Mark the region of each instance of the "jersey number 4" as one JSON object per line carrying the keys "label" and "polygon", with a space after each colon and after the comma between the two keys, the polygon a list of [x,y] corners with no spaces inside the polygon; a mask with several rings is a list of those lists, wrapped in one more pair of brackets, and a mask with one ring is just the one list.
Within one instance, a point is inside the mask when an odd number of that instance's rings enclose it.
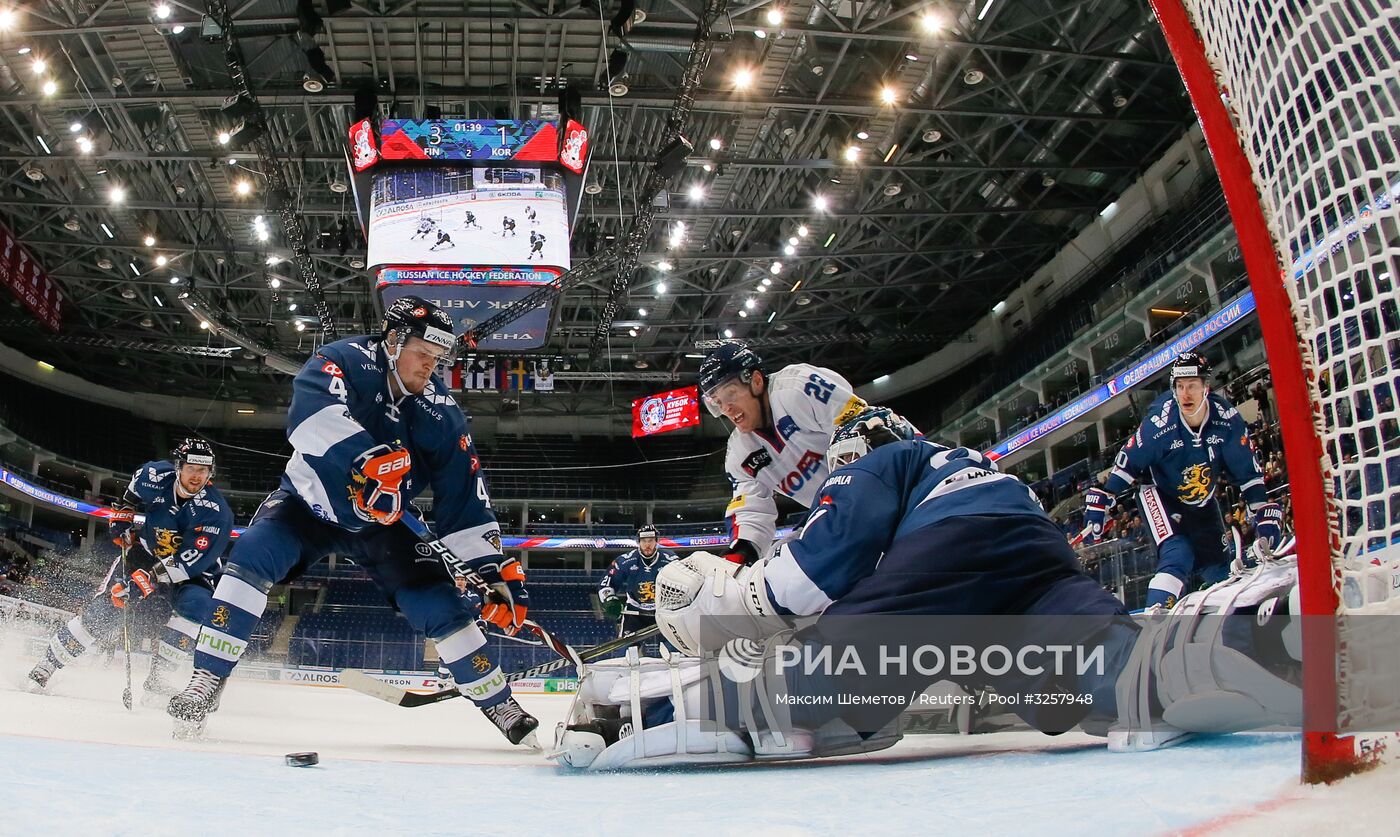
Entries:
{"label": "jersey number 4", "polygon": [[820,402],[824,404],[828,403],[831,395],[835,388],[835,384],[827,381],[817,374],[814,373],[809,376],[809,381],[804,388],[804,392],[810,395]]}

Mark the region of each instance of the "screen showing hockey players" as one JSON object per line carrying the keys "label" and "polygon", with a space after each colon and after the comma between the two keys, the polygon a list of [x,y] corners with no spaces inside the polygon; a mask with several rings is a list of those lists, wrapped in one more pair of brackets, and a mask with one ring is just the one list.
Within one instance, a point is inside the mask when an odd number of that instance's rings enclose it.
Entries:
{"label": "screen showing hockey players", "polygon": [[523,167],[495,166],[444,166],[378,171],[374,174],[369,230],[368,258],[371,268],[392,265],[550,266],[566,270],[570,267],[568,223],[563,180],[559,173]]}

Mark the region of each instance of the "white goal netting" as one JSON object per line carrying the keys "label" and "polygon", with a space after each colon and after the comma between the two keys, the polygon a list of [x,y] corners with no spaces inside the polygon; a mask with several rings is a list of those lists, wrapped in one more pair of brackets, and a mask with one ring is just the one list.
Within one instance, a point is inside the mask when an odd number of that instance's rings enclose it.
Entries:
{"label": "white goal netting", "polygon": [[[1400,4],[1390,0],[1152,0],[1170,40],[1172,13],[1182,7],[1204,46],[1206,60],[1249,164],[1250,174],[1292,302],[1294,326],[1303,354],[1321,445],[1332,553],[1300,557],[1330,561],[1339,604],[1335,655],[1338,732],[1374,730],[1400,717],[1400,688],[1392,677],[1400,650],[1400,632],[1389,630],[1390,617],[1370,621],[1362,631],[1357,615],[1400,614],[1400,320],[1396,289],[1400,266]],[[1173,48],[1185,76],[1191,59],[1174,43]],[[1193,90],[1194,102],[1206,121],[1201,91]]]}

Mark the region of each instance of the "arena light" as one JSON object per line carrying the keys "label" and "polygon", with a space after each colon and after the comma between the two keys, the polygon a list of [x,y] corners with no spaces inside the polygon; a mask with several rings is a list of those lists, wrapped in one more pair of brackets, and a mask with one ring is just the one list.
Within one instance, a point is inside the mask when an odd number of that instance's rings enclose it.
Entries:
{"label": "arena light", "polygon": [[744,308],[751,310],[755,308],[757,303],[755,299],[750,298],[745,300],[744,304]]}
{"label": "arena light", "polygon": [[995,0],[988,0],[977,15],[977,21],[982,21],[987,15]]}
{"label": "arena light", "polygon": [[166,266],[168,263],[168,259],[165,255],[160,255],[156,257],[155,262],[157,266],[162,267]]}
{"label": "arena light", "polygon": [[843,154],[844,158],[847,162],[856,162],[859,157],[860,151],[859,147],[852,145],[845,147]]}
{"label": "arena light", "polygon": [[809,228],[805,225],[800,225],[797,229],[797,235],[804,238],[809,235]]}
{"label": "arena light", "polygon": [[69,127],[70,133],[78,133],[82,131],[84,126],[81,122],[72,122]]}
{"label": "arena light", "polygon": [[252,185],[247,179],[239,179],[234,185],[234,189],[237,195],[242,196],[247,196],[251,194],[252,190]]}
{"label": "arena light", "polygon": [[894,105],[898,98],[898,92],[894,87],[886,85],[882,87],[879,94],[881,103],[888,106]]}
{"label": "arena light", "polygon": [[813,206],[816,211],[821,212],[826,211],[829,204],[828,199],[824,196],[819,194],[813,197]]}
{"label": "arena light", "polygon": [[763,29],[755,29],[753,34],[756,39],[763,40],[767,38],[767,32]]}
{"label": "arena light", "polygon": [[667,291],[667,284],[664,282],[657,282],[655,288],[657,295],[664,295]]}
{"label": "arena light", "polygon": [[897,152],[899,148],[899,144],[897,143],[892,145],[883,158],[883,163],[889,163],[890,161]]}
{"label": "arena light", "polygon": [[781,8],[777,7],[773,7],[768,10],[765,16],[765,18],[770,26],[778,26],[782,24],[784,18],[784,14]]}
{"label": "arena light", "polygon": [[932,34],[936,34],[943,29],[943,21],[940,15],[932,11],[926,11],[920,18],[920,22],[923,29],[926,33]]}
{"label": "arena light", "polygon": [[124,201],[126,193],[123,187],[113,185],[109,191],[109,201],[115,204],[119,204]]}
{"label": "arena light", "polygon": [[45,60],[37,56],[33,61],[31,65],[32,72],[36,75],[43,75],[47,69],[47,64]]}
{"label": "arena light", "polygon": [[688,191],[690,199],[694,202],[699,202],[703,200],[705,196],[705,190],[702,184],[692,184]]}
{"label": "arena light", "polygon": [[226,131],[220,131],[216,138],[219,145],[227,145],[231,139],[231,135]]}
{"label": "arena light", "polygon": [[45,96],[51,96],[55,94],[58,88],[56,82],[51,79],[45,81],[42,86],[42,91]]}
{"label": "arena light", "polygon": [[745,90],[753,83],[754,77],[753,71],[748,68],[740,68],[734,73],[732,78],[735,88],[739,90]]}
{"label": "arena light", "polygon": [[45,361],[37,361],[37,366],[41,369],[47,372],[51,372],[55,371],[55,367],[51,364]]}
{"label": "arena light", "polygon": [[276,277],[270,278],[269,284],[272,289],[276,290],[280,288],[282,284],[281,280]]}
{"label": "arena light", "polygon": [[295,330],[298,332],[304,332],[306,327],[304,322],[298,320],[295,324]]}
{"label": "arena light", "polygon": [[[0,9],[0,31],[7,30],[13,28],[17,21],[17,16],[14,10],[6,8],[7,9]],[[20,54],[26,54],[29,48],[25,47],[20,49]]]}
{"label": "arena light", "polygon": [[783,250],[784,254],[788,256],[793,256],[796,252],[796,247],[790,244],[784,247]]}
{"label": "arena light", "polygon": [[732,339],[734,335],[733,331],[729,329],[725,329],[723,332],[724,337],[727,339]]}
{"label": "arena light", "polygon": [[783,267],[783,263],[779,261],[774,261],[769,268],[771,274],[776,275],[782,271]]}
{"label": "arena light", "polygon": [[114,234],[110,228],[104,222],[100,222],[99,226],[107,236],[110,239],[114,239]]}
{"label": "arena light", "polygon": [[158,19],[164,20],[169,18],[171,14],[171,9],[169,5],[165,3],[161,3],[155,7],[155,14]]}
{"label": "arena light", "polygon": [[718,151],[722,149],[723,145],[722,140],[717,137],[709,139],[709,147],[713,150]]}
{"label": "arena light", "polygon": [[152,235],[147,234],[143,239],[143,244],[148,247],[153,247],[157,242],[156,238]]}
{"label": "arena light", "polygon": [[255,414],[255,410],[247,408],[240,408],[235,411],[239,414],[246,415],[250,415]]}

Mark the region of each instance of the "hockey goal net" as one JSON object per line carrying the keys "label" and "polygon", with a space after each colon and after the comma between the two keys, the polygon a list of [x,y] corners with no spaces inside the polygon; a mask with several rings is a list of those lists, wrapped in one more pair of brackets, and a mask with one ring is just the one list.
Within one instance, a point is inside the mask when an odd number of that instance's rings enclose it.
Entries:
{"label": "hockey goal net", "polygon": [[1400,391],[1400,325],[1396,288],[1400,265],[1400,9],[1393,0],[1150,0],[1197,111],[1226,193],[1256,301],[1278,402],[1296,531],[1304,621],[1304,778],[1328,780],[1400,752],[1391,730],[1400,730],[1400,686],[1393,677],[1400,654],[1400,632],[1390,628],[1400,610]]}

